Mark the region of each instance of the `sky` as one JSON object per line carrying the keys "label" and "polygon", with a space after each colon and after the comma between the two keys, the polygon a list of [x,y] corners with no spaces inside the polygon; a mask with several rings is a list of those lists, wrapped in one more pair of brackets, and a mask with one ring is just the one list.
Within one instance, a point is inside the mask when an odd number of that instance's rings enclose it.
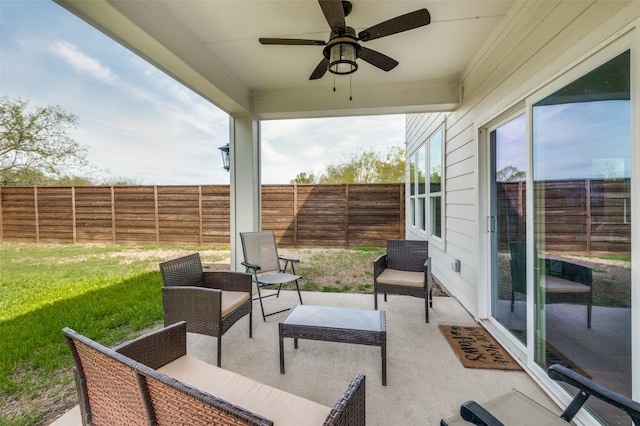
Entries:
{"label": "sky", "polygon": [[[222,169],[221,153],[217,148],[229,142],[228,115],[103,34],[50,0],[0,0],[0,95],[29,101],[30,110],[38,106],[57,105],[78,117],[79,125],[70,134],[75,141],[88,148],[88,160],[94,167],[81,174],[98,182],[124,178],[146,185],[174,185],[229,184],[229,174]],[[300,172],[320,174],[331,164],[340,164],[366,148],[386,153],[393,146],[405,147],[405,115],[262,121],[262,183],[267,184],[286,184]]]}

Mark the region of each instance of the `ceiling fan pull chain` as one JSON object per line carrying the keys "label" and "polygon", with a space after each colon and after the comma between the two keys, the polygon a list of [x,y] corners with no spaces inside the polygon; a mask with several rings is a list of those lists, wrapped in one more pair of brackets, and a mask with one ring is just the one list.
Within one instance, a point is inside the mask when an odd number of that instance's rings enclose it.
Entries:
{"label": "ceiling fan pull chain", "polygon": [[350,82],[349,86],[350,90],[350,95],[349,100],[352,101],[352,74],[349,74]]}
{"label": "ceiling fan pull chain", "polygon": [[336,87],[335,82],[336,78],[336,74],[334,72],[333,77],[333,91],[336,92]]}

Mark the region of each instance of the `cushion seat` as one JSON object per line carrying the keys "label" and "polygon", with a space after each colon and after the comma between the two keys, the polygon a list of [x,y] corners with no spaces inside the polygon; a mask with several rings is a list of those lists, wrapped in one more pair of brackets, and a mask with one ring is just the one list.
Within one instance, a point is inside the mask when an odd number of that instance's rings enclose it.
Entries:
{"label": "cushion seat", "polygon": [[377,281],[384,284],[399,285],[417,287],[424,287],[424,272],[419,272],[407,271],[392,269],[384,269],[377,278]]}
{"label": "cushion seat", "polygon": [[541,282],[541,288],[543,288],[545,292],[550,293],[588,293],[591,291],[591,287],[587,285],[558,277],[547,275]]}
{"label": "cushion seat", "polygon": [[222,304],[222,317],[226,316],[230,313],[234,311],[251,298],[251,294],[246,292],[232,291],[222,291],[221,306]]}
{"label": "cushion seat", "polygon": [[275,425],[318,425],[323,423],[331,411],[331,408],[297,396],[261,383],[227,370],[215,366],[188,355],[185,355],[157,369],[158,371],[198,389],[272,420]]}

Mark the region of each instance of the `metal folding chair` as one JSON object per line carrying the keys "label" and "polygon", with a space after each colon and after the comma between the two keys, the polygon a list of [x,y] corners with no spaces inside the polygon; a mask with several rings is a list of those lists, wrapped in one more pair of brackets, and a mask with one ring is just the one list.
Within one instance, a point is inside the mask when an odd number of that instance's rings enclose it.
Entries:
{"label": "metal folding chair", "polygon": [[[257,288],[257,293],[258,297],[253,300],[259,300],[263,318],[266,322],[266,317],[287,311],[288,309],[281,310],[266,314],[265,313],[262,299],[273,296],[278,297],[284,283],[295,282],[296,287],[301,305],[303,304],[298,281],[301,277],[295,273],[295,264],[299,263],[299,259],[287,258],[278,255],[274,232],[272,231],[262,231],[260,232],[250,232],[240,233],[245,261],[241,263],[247,268],[247,272],[251,272]],[[277,292],[266,295],[262,295],[261,288],[269,286],[277,286]],[[290,265],[291,273],[286,272]]]}

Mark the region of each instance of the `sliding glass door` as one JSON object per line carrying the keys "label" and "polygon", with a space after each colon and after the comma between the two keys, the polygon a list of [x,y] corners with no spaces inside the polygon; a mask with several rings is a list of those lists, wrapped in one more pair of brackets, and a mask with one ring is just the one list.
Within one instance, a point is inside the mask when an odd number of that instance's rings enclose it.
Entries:
{"label": "sliding glass door", "polygon": [[[532,108],[532,177],[534,234],[526,240],[534,245],[534,285],[535,339],[534,343],[535,362],[544,368],[554,363],[562,363],[625,395],[631,396],[631,233],[630,212],[631,146],[630,53],[626,51],[534,104]],[[590,407],[609,424],[628,424],[628,420],[615,417],[619,414],[589,399]]]}
{"label": "sliding glass door", "polygon": [[526,344],[527,326],[526,282],[526,265],[524,256],[526,244],[526,191],[527,161],[526,116],[522,114],[503,123],[490,131],[491,213],[489,226],[492,232],[492,289],[491,296],[492,316],[522,342]]}

